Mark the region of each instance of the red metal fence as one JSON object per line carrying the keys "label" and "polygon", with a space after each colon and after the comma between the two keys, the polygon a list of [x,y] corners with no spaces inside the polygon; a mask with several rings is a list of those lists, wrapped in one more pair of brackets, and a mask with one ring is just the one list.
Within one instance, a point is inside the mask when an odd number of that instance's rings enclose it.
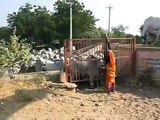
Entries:
{"label": "red metal fence", "polygon": [[135,75],[134,71],[135,73],[135,60],[136,44],[136,39],[134,38],[109,38],[111,44],[111,48],[112,48],[115,54],[116,60],[116,69],[117,67],[116,74],[118,76],[133,76]]}
{"label": "red metal fence", "polygon": [[[66,81],[71,82],[85,81],[89,80],[89,76],[86,74],[85,73],[85,69],[81,68],[83,69],[83,75],[81,75],[78,71],[78,69],[75,63],[78,62],[89,61],[94,59],[88,59],[86,58],[90,55],[96,56],[96,60],[97,58],[99,61],[103,59],[106,51],[106,40],[103,38],[99,38],[97,39],[79,39],[65,40],[64,45],[65,61],[65,65]],[[111,47],[115,55],[116,59],[116,68],[117,66],[116,75],[119,76],[132,76],[134,75],[135,67],[134,69],[135,63],[135,56],[136,46],[136,42],[135,38],[108,38],[108,39],[110,42]]]}

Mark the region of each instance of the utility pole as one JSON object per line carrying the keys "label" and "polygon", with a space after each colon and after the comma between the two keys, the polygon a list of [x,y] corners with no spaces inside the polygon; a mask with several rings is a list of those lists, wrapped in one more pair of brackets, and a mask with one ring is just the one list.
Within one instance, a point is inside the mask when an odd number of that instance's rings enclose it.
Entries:
{"label": "utility pole", "polygon": [[73,47],[71,46],[73,46],[72,37],[72,7],[74,3],[74,0],[68,0],[68,1],[70,5],[70,52],[72,55],[72,51]]}
{"label": "utility pole", "polygon": [[109,7],[106,7],[109,9],[109,13],[108,24],[108,37],[110,37],[110,18],[111,10],[113,7],[112,8],[110,4]]}
{"label": "utility pole", "polygon": [[70,2],[70,41],[72,38],[72,10],[73,0],[68,1]]}

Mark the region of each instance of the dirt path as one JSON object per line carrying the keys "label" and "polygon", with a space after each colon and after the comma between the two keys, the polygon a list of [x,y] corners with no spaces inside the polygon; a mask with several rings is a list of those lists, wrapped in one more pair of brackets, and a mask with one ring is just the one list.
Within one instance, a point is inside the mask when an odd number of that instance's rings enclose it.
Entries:
{"label": "dirt path", "polygon": [[46,87],[46,85],[38,85],[31,81],[22,81],[6,82],[0,81],[0,120],[160,120],[160,89],[156,88],[155,89],[151,88],[145,88],[141,89],[137,88],[128,88],[118,87],[116,92],[110,95],[106,94],[102,88],[91,90],[90,89],[78,90],[77,92],[73,91],[68,91],[63,89],[51,88]]}

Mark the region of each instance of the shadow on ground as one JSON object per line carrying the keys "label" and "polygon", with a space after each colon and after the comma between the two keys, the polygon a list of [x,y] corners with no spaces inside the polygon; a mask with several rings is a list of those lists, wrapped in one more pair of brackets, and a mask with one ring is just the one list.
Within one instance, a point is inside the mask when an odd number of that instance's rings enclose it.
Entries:
{"label": "shadow on ground", "polygon": [[130,93],[137,96],[144,98],[160,98],[160,87],[157,86],[153,84],[153,85],[150,84],[146,82],[147,83],[142,83],[138,80],[133,78],[127,77],[119,77],[121,78],[117,78],[116,81],[117,85],[116,90],[122,93]]}
{"label": "shadow on ground", "polygon": [[[160,87],[154,86],[147,86],[149,85],[142,86],[134,85],[136,86],[131,86],[131,79],[133,82],[133,79],[127,78],[121,78],[123,79],[119,78],[121,79],[117,79],[116,86],[116,92],[120,92],[120,93],[124,94],[128,93],[134,95],[138,97],[151,99],[152,98],[160,98]],[[103,93],[104,93],[108,94],[106,92],[105,83],[106,82],[102,81],[100,86],[95,86],[95,88],[93,89],[90,88],[89,82],[83,82],[77,83],[78,87],[77,86],[77,91],[82,93],[85,94]]]}
{"label": "shadow on ground", "polygon": [[19,89],[20,90],[16,90],[14,95],[8,97],[3,99],[0,99],[0,119],[3,120],[8,120],[10,116],[11,116],[16,112],[27,105],[34,101],[44,99],[42,98],[46,97],[48,91],[46,90],[48,89],[37,89],[33,90]]}

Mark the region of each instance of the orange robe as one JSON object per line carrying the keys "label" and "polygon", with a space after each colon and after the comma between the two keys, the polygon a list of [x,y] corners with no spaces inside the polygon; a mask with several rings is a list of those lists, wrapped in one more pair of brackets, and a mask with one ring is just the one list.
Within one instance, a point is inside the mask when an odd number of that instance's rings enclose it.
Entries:
{"label": "orange robe", "polygon": [[116,73],[115,75],[116,71],[116,67],[115,60],[114,52],[113,54],[112,50],[108,50],[109,58],[110,58],[110,62],[107,64],[106,69],[106,86],[107,92],[111,92],[110,91],[115,89],[115,81]]}

